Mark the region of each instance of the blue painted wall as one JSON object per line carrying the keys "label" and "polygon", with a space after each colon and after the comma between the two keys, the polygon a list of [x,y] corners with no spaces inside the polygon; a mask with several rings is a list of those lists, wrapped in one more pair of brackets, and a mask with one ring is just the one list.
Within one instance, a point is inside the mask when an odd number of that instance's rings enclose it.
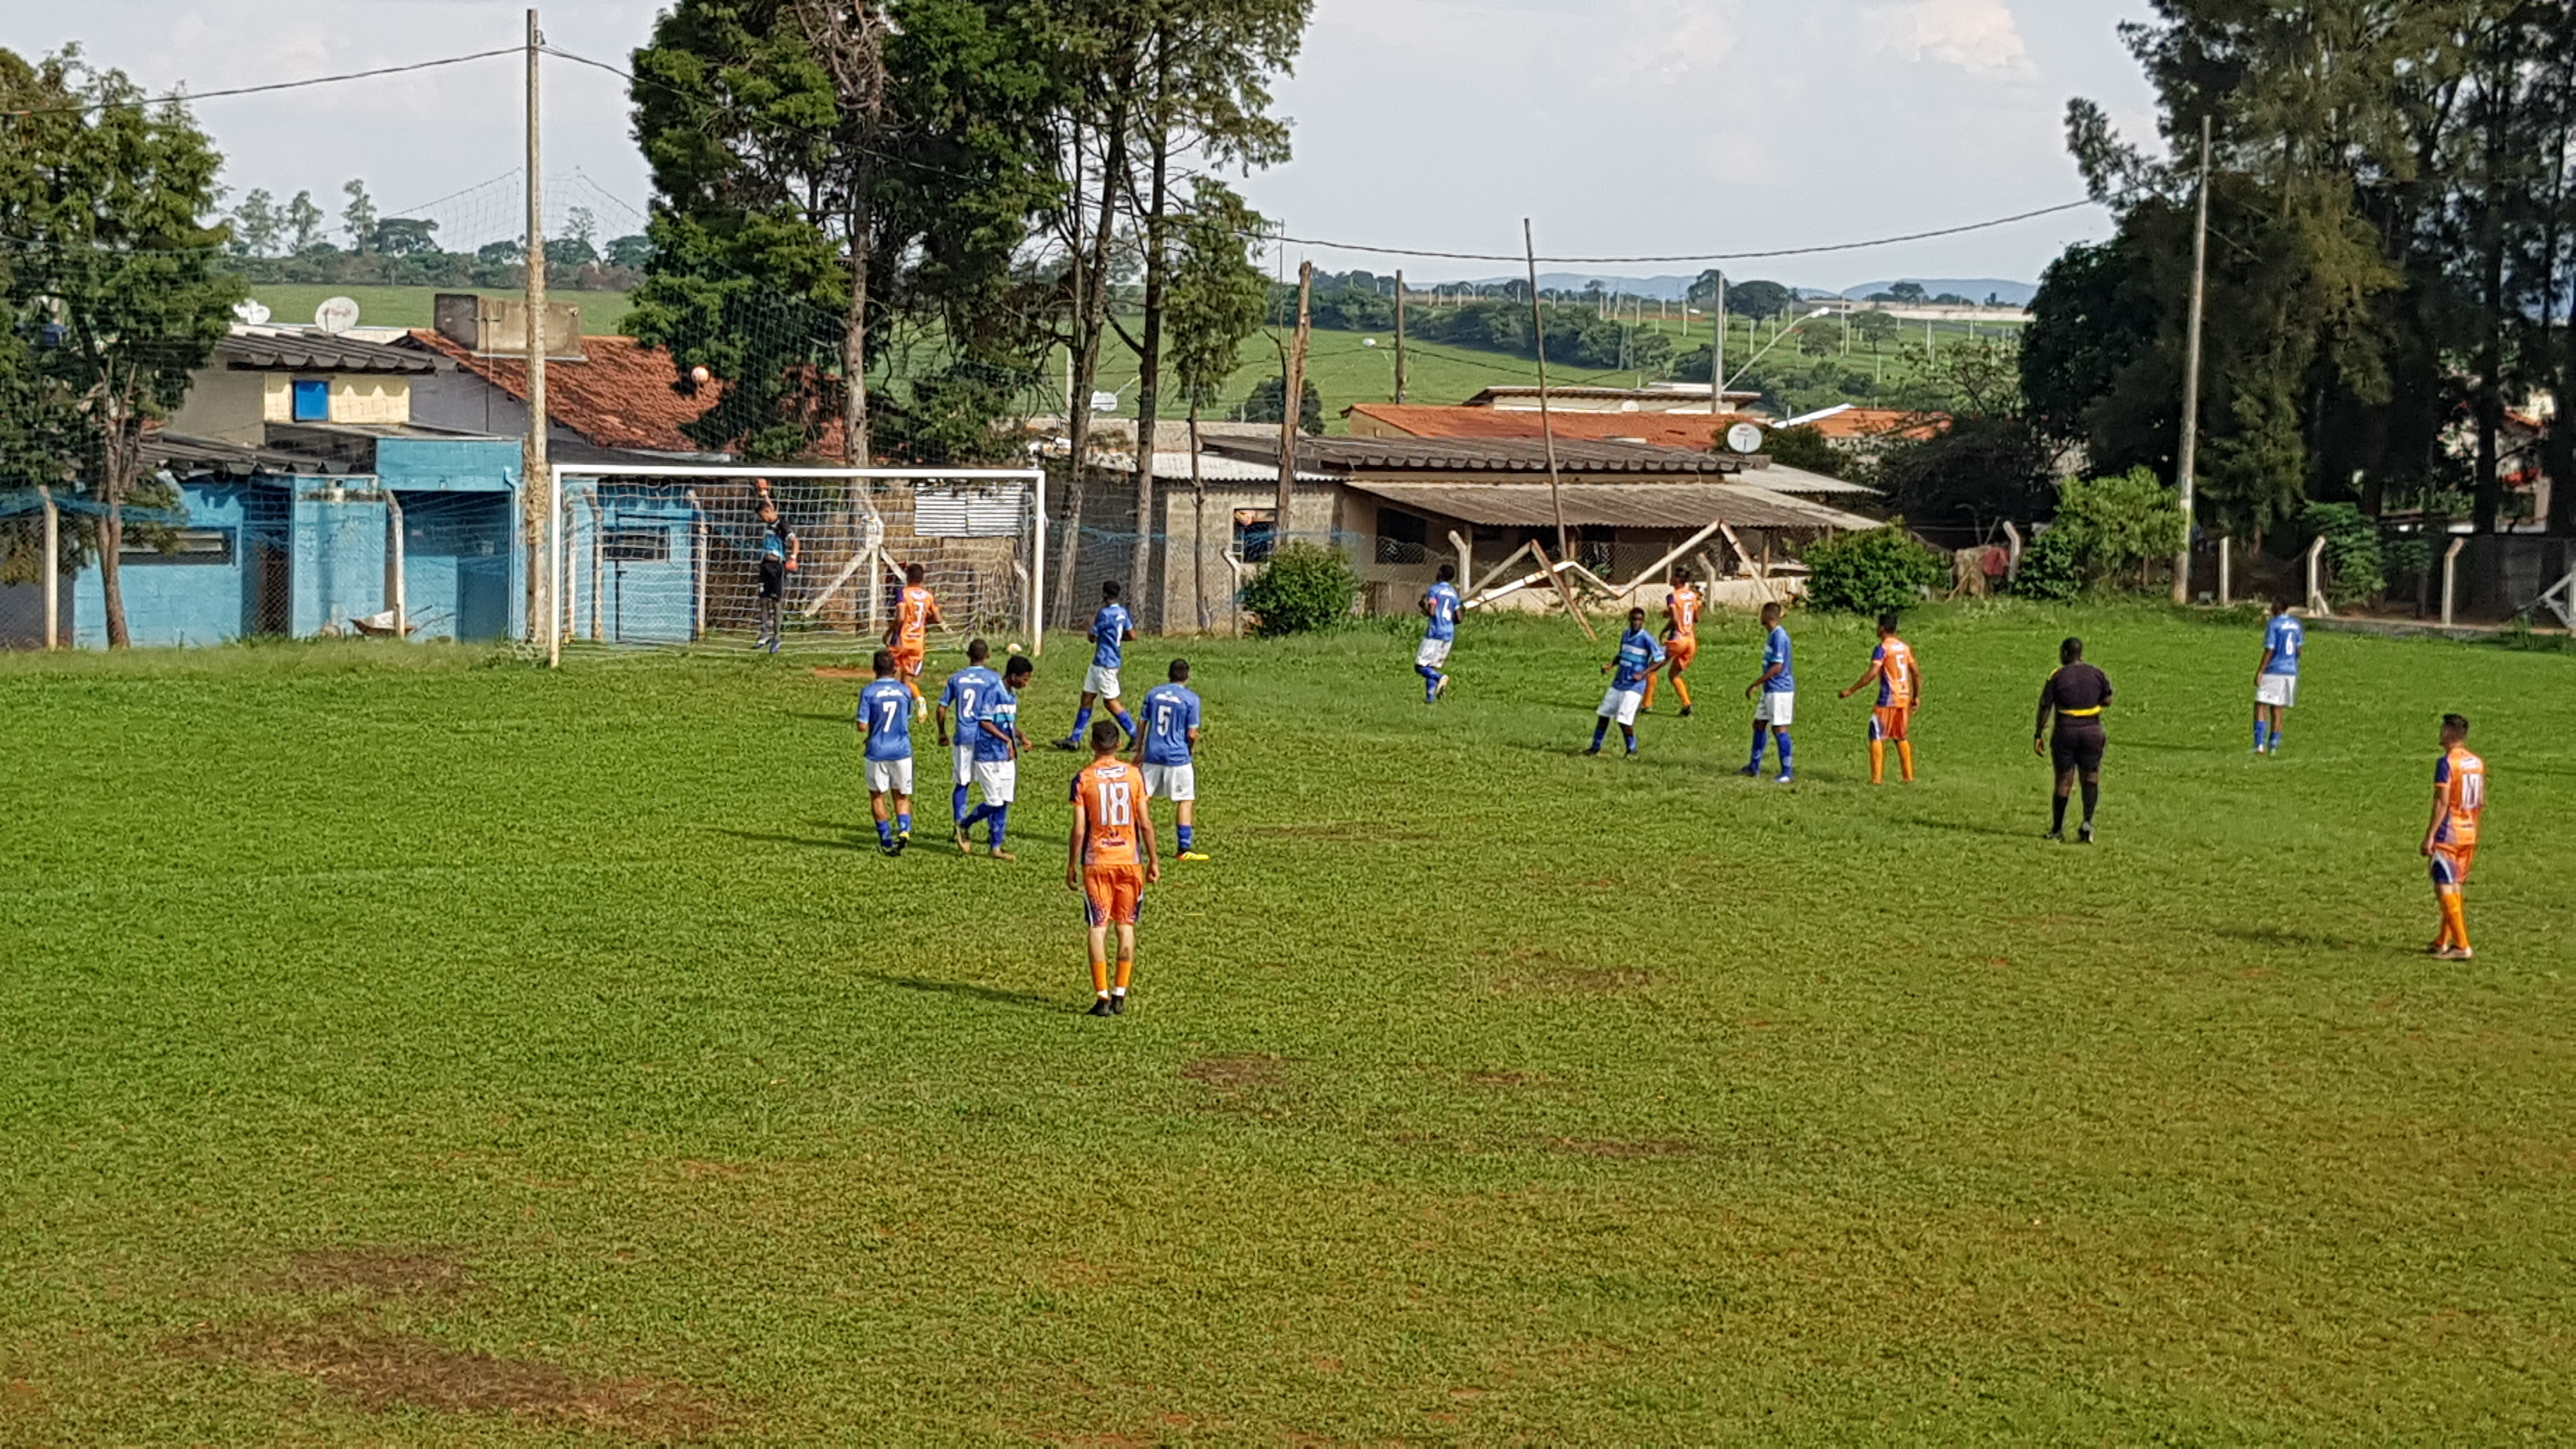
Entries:
{"label": "blue painted wall", "polygon": [[386,509],[372,479],[345,478],[333,480],[298,479],[291,512],[293,604],[291,632],[303,638],[329,630],[354,633],[350,620],[389,608],[385,587]]}
{"label": "blue painted wall", "polygon": [[[121,577],[129,636],[137,646],[203,646],[231,641],[252,630],[259,550],[285,506],[285,489],[269,484],[191,482],[181,487],[189,528],[223,530],[233,543],[229,563],[125,559]],[[76,648],[104,648],[107,638],[103,576],[95,564],[75,574],[72,640]]]}
{"label": "blue painted wall", "polygon": [[[631,643],[685,643],[694,640],[702,626],[697,605],[699,554],[696,526],[702,513],[686,499],[686,486],[583,482],[569,496],[567,591],[574,609],[569,637]],[[659,551],[660,558],[638,557]]]}

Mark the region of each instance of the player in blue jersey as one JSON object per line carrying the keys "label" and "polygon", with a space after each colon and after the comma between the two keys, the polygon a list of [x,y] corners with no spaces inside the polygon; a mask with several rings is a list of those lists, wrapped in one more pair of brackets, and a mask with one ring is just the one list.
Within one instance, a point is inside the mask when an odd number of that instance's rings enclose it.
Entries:
{"label": "player in blue jersey", "polygon": [[1103,584],[1103,601],[1088,635],[1094,645],[1094,658],[1085,678],[1074,728],[1066,738],[1055,742],[1057,748],[1071,752],[1083,748],[1096,702],[1103,701],[1132,746],[1136,736],[1136,725],[1121,703],[1120,671],[1125,643],[1135,638],[1132,615],[1120,601],[1121,586],[1113,580]]}
{"label": "player in blue jersey", "polygon": [[1627,755],[1632,757],[1638,752],[1634,724],[1648,677],[1667,660],[1666,650],[1647,628],[1644,608],[1631,608],[1627,627],[1614,660],[1602,668],[1614,677],[1597,711],[1596,728],[1586,755],[1599,755],[1609,726],[1615,722],[1621,730]]}
{"label": "player in blue jersey", "polygon": [[2304,624],[2290,613],[2290,601],[2286,597],[2274,599],[2266,626],[2264,654],[2258,666],[2254,728],[2254,751],[2258,754],[2277,754],[2288,710],[2295,707],[2301,660],[2304,650]]}
{"label": "player in blue jersey", "polygon": [[979,636],[967,644],[968,666],[949,677],[935,713],[938,742],[943,748],[952,746],[951,719],[955,720],[953,768],[952,823],[962,823],[966,815],[968,795],[972,783],[975,746],[982,704],[992,691],[1002,687],[1002,677],[988,666],[990,644]]}
{"label": "player in blue jersey", "polygon": [[1174,801],[1179,860],[1202,861],[1210,858],[1195,850],[1194,832],[1195,796],[1195,751],[1202,723],[1202,701],[1187,685],[1192,672],[1186,659],[1175,659],[1169,667],[1168,682],[1147,692],[1140,707],[1143,732],[1137,757],[1148,797]]}
{"label": "player in blue jersey", "polygon": [[914,764],[910,727],[913,699],[910,688],[898,677],[894,652],[879,648],[872,659],[875,680],[861,690],[856,722],[865,739],[866,767],[872,812],[882,853],[898,856],[909,842],[911,832]]}
{"label": "player in blue jersey", "polygon": [[1430,622],[1416,658],[1416,672],[1424,678],[1426,704],[1436,702],[1451,683],[1444,667],[1452,648],[1463,605],[1455,580],[1455,566],[1444,563],[1439,567],[1436,580],[1420,600],[1420,609]]}
{"label": "player in blue jersey", "polygon": [[1000,686],[987,693],[971,726],[975,740],[974,776],[984,801],[959,822],[954,839],[962,854],[973,855],[970,831],[976,823],[987,823],[991,858],[1008,862],[1017,858],[1007,850],[1008,811],[1016,795],[1016,763],[1029,743],[1017,727],[1019,693],[1026,688],[1034,669],[1028,656],[1014,654],[1005,666]]}
{"label": "player in blue jersey", "polygon": [[1774,602],[1764,604],[1759,617],[1767,630],[1762,675],[1745,689],[1747,698],[1760,698],[1754,720],[1751,759],[1739,774],[1758,778],[1762,772],[1766,738],[1777,742],[1780,765],[1776,783],[1791,783],[1794,779],[1793,748],[1790,730],[1794,718],[1795,684],[1791,639],[1782,622],[1786,611],[1781,604]]}

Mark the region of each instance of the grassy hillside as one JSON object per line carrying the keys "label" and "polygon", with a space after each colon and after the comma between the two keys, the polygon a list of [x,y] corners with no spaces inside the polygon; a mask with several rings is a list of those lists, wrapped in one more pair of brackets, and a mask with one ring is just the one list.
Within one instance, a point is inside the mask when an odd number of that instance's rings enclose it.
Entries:
{"label": "grassy hillside", "polygon": [[[441,289],[422,287],[343,287],[289,284],[254,284],[250,295],[271,309],[273,322],[284,325],[310,324],[316,307],[329,297],[345,294],[360,305],[362,326],[425,327],[433,326],[433,299]],[[628,293],[560,290],[550,293],[550,300],[580,305],[584,330],[595,335],[617,332],[628,307]]]}

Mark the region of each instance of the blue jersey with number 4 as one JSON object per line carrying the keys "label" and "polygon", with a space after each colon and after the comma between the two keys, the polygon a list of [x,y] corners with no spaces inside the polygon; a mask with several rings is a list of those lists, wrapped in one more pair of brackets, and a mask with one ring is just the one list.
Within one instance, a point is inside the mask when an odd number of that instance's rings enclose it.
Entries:
{"label": "blue jersey with number 4", "polygon": [[1123,639],[1131,624],[1130,612],[1121,604],[1111,603],[1103,606],[1096,615],[1090,636],[1095,643],[1094,666],[1113,670],[1119,668],[1123,660]]}
{"label": "blue jersey with number 4", "polygon": [[1643,629],[1632,629],[1624,635],[1614,668],[1613,684],[1616,689],[1631,690],[1639,688],[1654,668],[1665,661],[1666,653],[1654,636]]}
{"label": "blue jersey with number 4", "polygon": [[[980,762],[999,762],[1014,759],[1017,697],[1006,685],[997,684],[985,695],[980,716],[969,724],[975,735],[975,759]],[[993,731],[1000,730],[998,738]]]}
{"label": "blue jersey with number 4", "polygon": [[988,696],[1002,687],[1001,677],[991,669],[980,665],[971,665],[950,676],[940,702],[957,722],[957,738],[961,747],[971,748],[982,706]]}
{"label": "blue jersey with number 4", "polygon": [[1795,683],[1792,667],[1792,646],[1790,637],[1784,626],[1774,626],[1767,637],[1763,661],[1766,669],[1775,664],[1780,667],[1777,675],[1768,679],[1764,686],[1765,692],[1794,693]]}
{"label": "blue jersey with number 4", "polygon": [[1432,585],[1425,596],[1430,606],[1427,638],[1436,641],[1454,641],[1461,608],[1460,594],[1453,584],[1439,582]]}
{"label": "blue jersey with number 4", "polygon": [[1189,733],[1201,725],[1201,701],[1192,690],[1178,683],[1166,683],[1146,693],[1142,706],[1145,739],[1143,762],[1160,766],[1185,765],[1193,762]]}
{"label": "blue jersey with number 4", "polygon": [[2304,643],[2304,626],[2300,621],[2285,613],[2271,617],[2266,630],[2266,647],[2272,655],[2264,670],[2267,674],[2297,676]]}
{"label": "blue jersey with number 4", "polygon": [[878,679],[860,691],[859,718],[867,732],[866,757],[872,761],[891,761],[909,759],[913,754],[910,730],[913,702],[909,689],[897,679]]}

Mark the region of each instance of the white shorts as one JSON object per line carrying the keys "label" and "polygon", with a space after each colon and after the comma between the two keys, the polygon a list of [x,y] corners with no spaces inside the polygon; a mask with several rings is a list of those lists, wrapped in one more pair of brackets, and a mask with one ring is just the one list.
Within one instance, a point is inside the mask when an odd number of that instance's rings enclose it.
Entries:
{"label": "white shorts", "polygon": [[971,743],[953,751],[953,785],[961,789],[973,785],[975,760]]}
{"label": "white shorts", "polygon": [[1444,666],[1452,648],[1453,640],[1425,638],[1418,651],[1416,660],[1417,666],[1426,667],[1438,670]]}
{"label": "white shorts", "polygon": [[1121,686],[1119,672],[1115,669],[1094,664],[1087,670],[1081,692],[1095,695],[1106,700],[1117,700],[1121,698]]}
{"label": "white shorts", "polygon": [[914,774],[914,760],[909,756],[896,760],[870,760],[866,762],[868,789],[872,794],[889,793],[907,797],[913,794]]}
{"label": "white shorts", "polygon": [[974,765],[975,782],[980,789],[983,803],[991,805],[1008,805],[1014,802],[1016,782],[1016,760],[987,761],[977,760]]}
{"label": "white shorts", "polygon": [[1633,725],[1642,702],[1642,689],[1624,689],[1613,685],[1606,693],[1596,713],[1598,717],[1610,719],[1621,725]]}
{"label": "white shorts", "polygon": [[1161,798],[1178,802],[1195,801],[1195,764],[1161,765],[1146,763],[1142,770],[1149,798]]}
{"label": "white shorts", "polygon": [[1755,718],[1757,722],[1766,723],[1776,729],[1791,727],[1794,717],[1794,691],[1765,691],[1760,694]]}
{"label": "white shorts", "polygon": [[2258,676],[2256,699],[2258,705],[2278,706],[2285,708],[2295,707],[2298,681],[2298,676],[2278,673],[2266,673]]}

